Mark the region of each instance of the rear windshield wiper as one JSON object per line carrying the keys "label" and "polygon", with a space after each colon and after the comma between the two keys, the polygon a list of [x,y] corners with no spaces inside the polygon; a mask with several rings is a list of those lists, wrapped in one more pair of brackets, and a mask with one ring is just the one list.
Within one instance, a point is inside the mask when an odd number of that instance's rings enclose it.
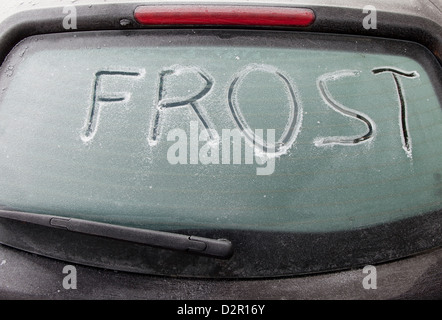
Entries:
{"label": "rear windshield wiper", "polygon": [[0,217],[53,228],[61,229],[84,234],[97,236],[126,241],[158,248],[167,249],[191,253],[215,258],[226,259],[230,258],[233,253],[232,243],[228,240],[224,239],[213,239],[189,235],[130,227],[73,218],[39,214],[17,211],[0,210]]}

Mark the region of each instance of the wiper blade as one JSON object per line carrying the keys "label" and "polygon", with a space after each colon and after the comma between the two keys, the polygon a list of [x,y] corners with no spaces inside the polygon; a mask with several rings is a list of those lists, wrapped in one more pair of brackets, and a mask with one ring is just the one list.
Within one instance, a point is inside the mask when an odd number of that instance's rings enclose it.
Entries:
{"label": "wiper blade", "polygon": [[233,254],[233,247],[231,241],[224,239],[215,239],[175,233],[122,226],[80,219],[49,215],[38,214],[18,211],[0,210],[0,217],[53,228],[62,229],[74,232],[130,242],[163,249],[167,249],[191,253],[215,258],[226,259],[230,258]]}

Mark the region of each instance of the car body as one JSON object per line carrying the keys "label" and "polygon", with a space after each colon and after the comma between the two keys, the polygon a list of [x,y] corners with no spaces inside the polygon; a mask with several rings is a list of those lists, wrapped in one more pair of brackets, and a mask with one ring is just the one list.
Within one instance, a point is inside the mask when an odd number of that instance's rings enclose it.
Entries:
{"label": "car body", "polygon": [[[42,1],[28,6],[19,1],[9,2],[1,12],[0,57],[3,62],[5,94],[3,112],[11,115],[3,125],[5,154],[13,158],[15,149],[7,141],[17,141],[16,162],[5,162],[3,169],[15,164],[18,169],[11,174],[3,170],[10,184],[1,191],[10,199],[3,203],[0,229],[0,296],[7,299],[440,299],[442,296],[441,176],[435,161],[415,147],[413,156],[407,125],[418,126],[404,115],[409,88],[400,77],[424,78],[427,101],[441,104],[442,3],[435,1],[372,1],[370,8],[364,1],[160,2],[164,6],[291,8],[311,10],[315,15],[306,26],[219,25],[220,21],[198,25],[143,25],[134,13],[140,7],[158,6],[158,2]],[[368,134],[347,138],[312,133],[307,148],[301,143],[297,150],[314,150],[316,157],[325,161],[302,181],[302,171],[290,176],[300,189],[306,186],[319,192],[297,208],[291,194],[280,198],[298,209],[314,207],[325,198],[318,214],[335,214],[310,224],[309,216],[291,225],[293,216],[285,214],[275,200],[269,211],[260,211],[269,190],[275,194],[286,184],[230,170],[228,173],[190,166],[192,159],[174,159],[187,165],[167,167],[167,173],[155,179],[155,173],[138,180],[139,174],[124,169],[140,164],[154,166],[130,146],[140,146],[147,139],[133,138],[132,143],[124,136],[127,127],[131,137],[140,132],[148,136],[149,148],[155,148],[162,133],[162,110],[190,109],[172,121],[184,120],[186,130],[192,131],[192,124],[208,129],[225,115],[220,111],[209,122],[203,101],[226,96],[225,110],[231,114],[231,121],[255,144],[257,140],[265,153],[267,144],[253,133],[237,104],[242,98],[240,90],[254,72],[272,75],[269,86],[276,83],[284,87],[280,96],[287,95],[291,111],[279,142],[272,147],[277,159],[284,159],[286,147],[307,131],[299,122],[307,121],[310,110],[303,110],[299,97],[312,100],[313,92],[336,114],[357,120]],[[365,140],[382,141],[380,119],[337,103],[326,83],[348,77],[366,77],[367,90],[388,84],[396,85],[390,100],[396,103],[397,98],[402,112],[399,121],[402,136],[394,139],[401,144],[394,155],[402,159],[388,158],[391,145],[385,142],[385,154],[371,154],[365,161],[388,159],[391,169],[378,175],[383,165],[372,165],[351,189],[344,183],[358,179],[358,166],[351,175],[345,171],[346,151],[338,152],[333,163],[325,152],[348,149],[353,143],[368,147],[355,158],[374,149]],[[138,231],[127,228],[173,231],[203,238],[205,251],[211,242],[206,239],[228,239],[234,244],[223,259],[197,255],[199,248],[186,248],[194,254],[171,251],[161,245],[136,245],[114,235]],[[89,104],[81,133],[61,122],[57,134],[62,138],[73,132],[78,136],[58,140],[58,135],[45,135],[56,120],[45,118],[50,112],[24,115],[25,120],[17,127],[27,136],[16,138],[13,125],[17,122],[11,110],[17,110],[19,122],[28,105],[72,101],[70,106]],[[149,119],[140,114],[130,122],[111,120],[118,126],[119,154],[104,143],[117,140],[113,130],[104,130],[98,118],[99,106],[136,99],[139,105],[155,99],[157,105]],[[151,188],[149,178],[165,189],[175,185],[183,190],[168,198],[158,195],[157,225],[140,213],[144,195]],[[274,60],[284,64],[284,50],[303,47],[295,58],[308,60],[309,55],[324,62],[275,68],[269,64]],[[20,72],[21,65],[37,58],[35,66],[50,61],[39,82],[31,77],[37,73]],[[94,220],[92,231],[70,232],[66,219]],[[74,79],[88,84],[83,96],[74,90],[64,94],[58,85]],[[110,52],[107,66],[96,69],[86,81],[79,69],[101,64],[101,51]],[[31,149],[49,164],[36,167],[18,157]],[[237,197],[228,191],[236,186],[238,194],[260,195],[256,207],[241,207],[244,196]],[[188,89],[185,85],[199,77],[198,94],[163,98],[175,90],[181,93]],[[403,213],[425,196],[433,201],[426,212]],[[409,181],[424,184],[419,196],[412,190],[388,181]],[[241,62],[261,46],[280,51],[273,53],[260,52],[247,66]],[[384,208],[396,218],[389,220],[371,209],[371,206],[395,206]],[[375,9],[377,26],[364,28],[364,18]],[[363,73],[346,66],[356,59],[368,64]],[[166,210],[175,198],[178,204],[172,204],[187,214],[172,216]],[[181,84],[164,91],[169,79],[185,75]],[[310,77],[295,77],[297,70],[322,69]],[[340,205],[357,212],[361,206],[366,214],[360,216],[339,212]],[[134,193],[122,194],[112,185],[117,180]],[[227,61],[212,69],[209,60],[218,55]],[[339,62],[325,57],[327,54],[350,54]],[[65,281],[75,269],[76,287],[66,285]],[[49,220],[39,223],[29,220],[48,212]],[[338,172],[330,177],[313,181],[322,172]],[[143,70],[128,62],[138,59],[147,66]],[[208,48],[205,56],[193,53],[192,48]],[[149,60],[162,66],[150,73]],[[332,179],[332,186],[345,185],[337,190],[323,186]],[[290,168],[290,164],[276,160],[277,167]],[[75,25],[65,19],[75,11]],[[162,57],[173,53],[174,60],[163,62]],[[256,88],[254,104],[263,99]],[[372,180],[387,181],[381,189]],[[70,199],[77,189],[88,191]],[[7,98],[8,92],[16,92],[15,101]],[[42,176],[30,174],[27,165],[35,172],[41,170]],[[64,143],[73,150],[57,151]],[[366,190],[369,200],[357,200]],[[418,180],[425,168],[429,178]],[[201,208],[203,201],[213,200],[207,208]],[[125,225],[111,234],[109,227]],[[96,182],[104,191],[87,186]],[[395,69],[390,63],[402,55]],[[218,212],[212,206],[218,206],[230,212]],[[315,130],[323,119],[314,119]],[[52,174],[68,181],[52,180]],[[312,160],[301,161],[306,169]],[[87,174],[75,172],[84,166]],[[37,83],[28,89],[22,84]],[[96,192],[97,195],[87,198],[88,192]],[[342,89],[342,99],[350,90]],[[276,213],[266,221],[268,212]],[[249,187],[258,193],[247,193]]]}

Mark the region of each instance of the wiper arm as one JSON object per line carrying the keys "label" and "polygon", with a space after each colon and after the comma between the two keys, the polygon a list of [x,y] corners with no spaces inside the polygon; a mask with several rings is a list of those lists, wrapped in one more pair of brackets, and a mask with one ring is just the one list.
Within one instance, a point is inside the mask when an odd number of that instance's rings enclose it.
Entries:
{"label": "wiper arm", "polygon": [[167,249],[191,253],[215,258],[226,259],[230,258],[233,253],[232,243],[228,240],[224,239],[213,239],[189,235],[186,235],[160,231],[129,227],[80,219],[16,211],[0,210],[0,218],[10,219],[43,226],[66,230],[79,233],[126,241],[158,248]]}

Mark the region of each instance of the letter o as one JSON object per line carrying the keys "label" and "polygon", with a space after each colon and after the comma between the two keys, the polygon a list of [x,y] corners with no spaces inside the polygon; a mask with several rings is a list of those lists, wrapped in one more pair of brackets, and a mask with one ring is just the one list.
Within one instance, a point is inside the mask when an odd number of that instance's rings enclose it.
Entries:
{"label": "letter o", "polygon": [[[273,153],[277,155],[285,153],[295,141],[300,130],[302,119],[302,105],[297,100],[295,90],[289,79],[274,67],[269,65],[254,64],[250,64],[240,71],[237,77],[232,82],[229,88],[228,95],[228,99],[229,107],[235,123],[249,141],[250,141],[267,153]],[[257,137],[246,121],[235,101],[238,89],[238,84],[242,82],[248,74],[257,71],[266,72],[278,77],[286,87],[288,93],[291,106],[290,105],[289,119],[281,136],[274,146],[270,146],[264,141]]]}

